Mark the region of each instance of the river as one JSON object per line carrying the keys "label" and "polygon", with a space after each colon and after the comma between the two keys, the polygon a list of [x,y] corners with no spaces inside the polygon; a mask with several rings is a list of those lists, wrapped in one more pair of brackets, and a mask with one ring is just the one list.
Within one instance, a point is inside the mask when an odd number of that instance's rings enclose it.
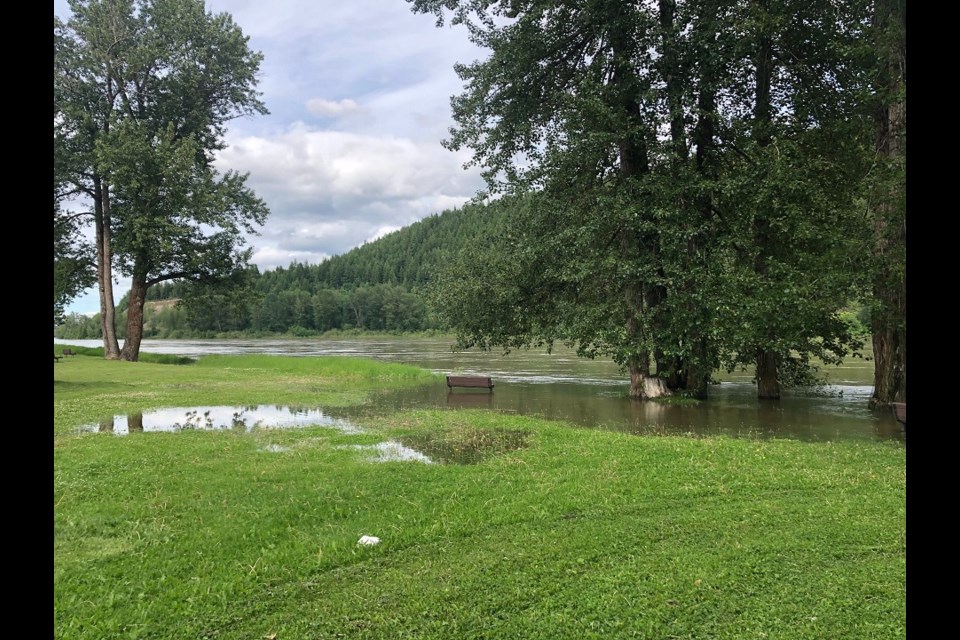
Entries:
{"label": "river", "polygon": [[[454,352],[449,339],[399,337],[395,338],[306,339],[143,340],[140,351],[198,357],[213,354],[253,353],[298,356],[355,356],[410,364],[446,374],[491,376],[496,386],[493,392],[474,390],[449,390],[442,384],[382,394],[362,411],[444,406],[475,407],[504,412],[566,420],[582,427],[642,434],[681,433],[826,441],[847,439],[904,440],[904,433],[889,411],[868,409],[871,389],[863,360],[828,370],[830,384],[816,389],[787,389],[779,401],[759,401],[748,374],[727,374],[710,389],[710,400],[686,406],[634,401],[627,398],[628,381],[613,362],[578,358],[572,351],[561,347],[549,354],[542,350],[518,351],[507,354],[477,351]],[[53,342],[93,347],[103,346],[100,340],[57,340]]]}

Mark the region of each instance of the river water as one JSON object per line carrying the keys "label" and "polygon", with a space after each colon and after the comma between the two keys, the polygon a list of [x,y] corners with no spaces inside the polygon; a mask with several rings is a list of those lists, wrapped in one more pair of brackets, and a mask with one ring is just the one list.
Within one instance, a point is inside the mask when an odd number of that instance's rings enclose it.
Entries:
{"label": "river water", "polygon": [[[565,420],[583,427],[641,434],[682,433],[785,438],[815,441],[850,439],[904,439],[904,433],[889,411],[868,409],[872,386],[868,385],[870,364],[855,360],[846,366],[827,369],[829,385],[815,389],[788,389],[779,401],[759,401],[748,374],[726,374],[721,383],[710,387],[710,400],[688,407],[627,399],[628,379],[613,362],[580,359],[569,349],[559,348],[549,354],[544,351],[519,351],[504,355],[498,352],[454,352],[448,339],[399,337],[387,339],[297,339],[144,340],[140,351],[198,357],[213,354],[253,353],[298,356],[352,356],[407,363],[445,374],[491,376],[496,386],[492,394],[486,390],[449,389],[441,383],[414,389],[382,393],[370,405],[352,411],[391,411],[402,408],[469,407]],[[99,340],[59,340],[53,342],[93,347],[103,346]]]}

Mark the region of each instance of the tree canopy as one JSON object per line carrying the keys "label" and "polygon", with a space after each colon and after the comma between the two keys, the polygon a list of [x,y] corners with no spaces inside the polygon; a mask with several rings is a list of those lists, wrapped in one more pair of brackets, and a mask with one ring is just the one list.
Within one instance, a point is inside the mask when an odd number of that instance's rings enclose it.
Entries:
{"label": "tree canopy", "polygon": [[[70,0],[71,16],[66,22],[54,18],[54,154],[61,159],[60,179],[70,187],[61,192],[61,199],[89,205],[88,220],[93,223],[105,357],[137,360],[143,322],[143,305],[147,288],[169,279],[185,279],[208,283],[225,279],[245,267],[250,253],[244,247],[247,234],[253,234],[269,213],[267,207],[245,184],[246,176],[230,172],[221,175],[213,166],[214,153],[224,147],[225,124],[236,117],[267,113],[256,87],[261,55],[249,49],[248,39],[227,13],[208,13],[202,0]],[[132,278],[124,349],[117,343],[112,283],[114,269]]]}
{"label": "tree canopy", "polygon": [[631,396],[650,397],[680,391],[706,396],[712,370],[755,364],[760,397],[779,397],[781,381],[808,368],[812,356],[835,362],[857,345],[837,312],[863,288],[869,223],[863,184],[872,167],[871,106],[870,3],[784,0],[622,2],[618,0],[572,1],[409,0],[414,11],[467,26],[470,39],[491,51],[487,59],[455,67],[465,91],[451,100],[455,122],[445,146],[473,151],[473,163],[482,167],[490,190],[519,198],[496,256],[471,255],[459,264],[463,274],[478,260],[490,268],[493,292],[473,289],[454,273],[438,301],[459,328],[463,345],[516,347],[560,340],[575,345],[584,356],[610,356],[631,372]]}

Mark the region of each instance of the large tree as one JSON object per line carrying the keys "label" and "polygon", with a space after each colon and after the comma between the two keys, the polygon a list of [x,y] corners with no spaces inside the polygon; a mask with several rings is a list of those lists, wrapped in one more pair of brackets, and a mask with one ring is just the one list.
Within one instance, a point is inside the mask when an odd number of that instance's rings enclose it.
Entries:
{"label": "large tree", "polygon": [[[229,15],[208,13],[202,0],[70,0],[71,16],[65,23],[55,17],[54,112],[55,146],[66,159],[64,178],[80,201],[87,204],[94,229],[105,358],[138,359],[146,290],[154,284],[173,279],[213,282],[244,268],[249,254],[244,248],[246,234],[254,233],[269,212],[245,184],[246,176],[218,173],[213,166],[214,153],[224,147],[225,124],[236,117],[267,112],[255,87],[262,55],[249,49],[248,40]],[[122,351],[117,341],[112,285],[115,268],[132,280],[125,341]]]}
{"label": "large tree", "polygon": [[[510,228],[494,254],[469,258],[500,270],[488,295],[446,278],[450,293],[437,296],[442,309],[461,331],[461,343],[513,347],[562,340],[576,345],[583,356],[609,355],[630,371],[632,397],[652,397],[680,389],[704,397],[713,371],[722,364],[757,366],[759,396],[776,397],[789,366],[803,368],[812,356],[841,358],[851,340],[837,314],[855,282],[848,238],[858,219],[854,205],[862,167],[857,123],[850,124],[847,46],[862,16],[839,13],[831,2],[676,0],[648,2],[549,0],[540,1],[410,0],[414,10],[468,25],[471,39],[490,50],[489,59],[456,67],[466,89],[452,100],[455,123],[446,146],[473,150],[473,162],[483,168],[491,191],[517,195]],[[849,153],[830,148],[831,136],[852,134]],[[470,308],[474,321],[456,309]]]}
{"label": "large tree", "polygon": [[724,163],[723,209],[734,213],[738,227],[734,268],[725,291],[729,302],[722,330],[732,362],[754,366],[760,398],[779,398],[781,382],[807,378],[812,358],[833,364],[859,344],[837,312],[854,295],[866,269],[863,240],[864,216],[858,201],[865,178],[870,172],[869,129],[861,116],[865,72],[859,44],[865,34],[869,3],[853,1],[840,5],[824,0],[754,0],[739,3],[732,26],[737,37],[737,70],[731,87],[742,86],[741,113],[721,138],[728,150]]}
{"label": "large tree", "polygon": [[[446,145],[473,149],[475,164],[482,166],[491,190],[523,197],[511,220],[513,254],[501,261],[522,278],[509,292],[488,299],[511,304],[510,313],[482,314],[498,324],[469,326],[463,342],[515,346],[561,340],[575,345],[584,356],[608,355],[629,370],[633,397],[669,394],[665,378],[650,369],[661,340],[663,317],[658,315],[665,283],[659,248],[662,239],[650,212],[657,208],[652,169],[664,150],[658,135],[656,86],[664,79],[653,56],[660,33],[660,21],[641,5],[619,2],[449,2],[416,0],[414,10],[435,13],[441,21],[446,9],[454,9],[454,22],[467,22],[473,41],[491,50],[489,60],[456,67],[467,89],[452,101],[456,126]],[[693,351],[674,342],[669,356],[682,359]]]}
{"label": "large tree", "polygon": [[875,114],[876,154],[880,164],[871,199],[873,218],[875,269],[873,287],[872,337],[875,360],[875,383],[871,403],[877,407],[906,401],[906,31],[905,0],[876,0],[873,26],[876,61],[875,90],[876,97]]}

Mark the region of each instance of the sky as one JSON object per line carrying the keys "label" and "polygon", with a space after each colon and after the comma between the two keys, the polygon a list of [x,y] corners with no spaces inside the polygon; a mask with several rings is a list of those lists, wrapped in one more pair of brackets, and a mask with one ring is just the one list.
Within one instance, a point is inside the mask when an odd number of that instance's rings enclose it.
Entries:
{"label": "sky", "polygon": [[[440,145],[452,123],[450,97],[463,92],[463,84],[454,71],[454,63],[469,63],[487,54],[469,42],[465,27],[437,26],[433,15],[414,14],[406,0],[206,0],[207,11],[228,13],[249,39],[250,48],[263,53],[258,88],[270,114],[231,120],[226,137],[227,148],[217,154],[218,171],[233,170],[249,174],[247,183],[267,205],[271,212],[259,235],[248,239],[254,250],[252,260],[262,272],[297,262],[315,264],[409,225],[427,216],[463,205],[484,187],[478,168],[464,169],[470,151],[451,152]],[[100,310],[95,288],[76,298],[66,311],[91,314]],[[129,280],[119,277],[114,290],[116,302],[129,290]],[[70,14],[66,0],[54,0],[54,13],[64,19]]]}

